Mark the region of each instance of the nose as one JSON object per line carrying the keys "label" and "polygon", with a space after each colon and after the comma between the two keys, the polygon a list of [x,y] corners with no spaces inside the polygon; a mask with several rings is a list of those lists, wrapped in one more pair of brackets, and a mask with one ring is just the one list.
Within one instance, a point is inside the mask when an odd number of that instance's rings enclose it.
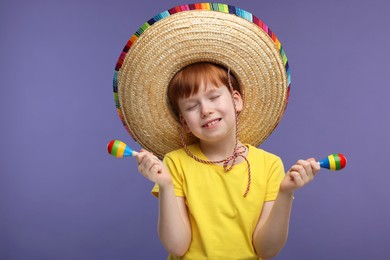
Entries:
{"label": "nose", "polygon": [[212,107],[210,105],[203,103],[201,106],[201,111],[200,109],[201,114],[201,118],[205,118],[213,113]]}

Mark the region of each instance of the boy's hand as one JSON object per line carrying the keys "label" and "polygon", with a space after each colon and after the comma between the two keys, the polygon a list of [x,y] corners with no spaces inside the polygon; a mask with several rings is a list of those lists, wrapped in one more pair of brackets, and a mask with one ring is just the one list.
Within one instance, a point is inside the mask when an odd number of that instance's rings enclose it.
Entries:
{"label": "boy's hand", "polygon": [[314,158],[311,158],[306,160],[299,160],[296,164],[292,166],[286,174],[285,177],[280,185],[280,192],[293,193],[298,189],[304,186],[314,179],[315,176],[321,168]]}
{"label": "boy's hand", "polygon": [[156,183],[160,186],[163,186],[172,183],[172,179],[170,174],[164,164],[156,156],[149,152],[143,149],[136,155],[136,160],[138,165],[138,169],[140,173],[148,179]]}

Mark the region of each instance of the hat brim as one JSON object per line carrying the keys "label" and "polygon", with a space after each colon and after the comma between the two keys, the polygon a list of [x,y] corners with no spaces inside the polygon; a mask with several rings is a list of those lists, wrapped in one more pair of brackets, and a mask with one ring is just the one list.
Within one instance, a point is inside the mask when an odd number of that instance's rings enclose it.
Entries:
{"label": "hat brim", "polygon": [[[288,63],[281,44],[270,29],[256,17],[239,8],[220,4],[199,4],[176,7],[156,16],[145,24],[130,38],[117,63],[114,79],[114,94],[119,115],[124,125],[132,137],[143,147],[161,158],[168,152],[182,147],[180,136],[181,125],[171,110],[167,96],[167,89],[170,81],[179,70],[188,65],[199,62],[211,62],[230,68],[240,85],[244,101],[244,107],[239,117],[239,139],[243,142],[258,146],[273,132],[285,110],[289,94],[290,80]],[[189,137],[189,144],[196,141],[193,137]]]}

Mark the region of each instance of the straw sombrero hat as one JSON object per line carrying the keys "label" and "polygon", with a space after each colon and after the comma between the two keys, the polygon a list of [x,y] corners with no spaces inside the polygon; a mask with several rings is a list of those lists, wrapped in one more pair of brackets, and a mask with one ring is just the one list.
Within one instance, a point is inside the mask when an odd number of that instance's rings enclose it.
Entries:
{"label": "straw sombrero hat", "polygon": [[[239,116],[239,140],[258,147],[274,130],[285,110],[289,94],[290,80],[287,59],[280,43],[273,32],[261,21],[250,13],[234,6],[215,3],[203,3],[178,6],[157,15],[141,26],[129,40],[124,48],[116,65],[114,79],[114,95],[118,113],[124,125],[135,141],[145,148],[161,158],[168,152],[182,147],[179,131],[182,127],[170,109],[167,93],[169,82],[180,69],[190,64],[200,62],[211,62],[230,68],[240,85],[245,105]],[[190,142],[196,141],[190,138]]]}

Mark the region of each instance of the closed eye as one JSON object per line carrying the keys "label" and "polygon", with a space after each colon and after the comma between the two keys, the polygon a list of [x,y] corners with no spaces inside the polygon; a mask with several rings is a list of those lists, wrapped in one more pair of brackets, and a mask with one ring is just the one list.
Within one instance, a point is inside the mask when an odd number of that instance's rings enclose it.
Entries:
{"label": "closed eye", "polygon": [[192,105],[186,108],[187,111],[191,111],[194,110],[197,106],[197,104],[193,104],[195,105]]}

